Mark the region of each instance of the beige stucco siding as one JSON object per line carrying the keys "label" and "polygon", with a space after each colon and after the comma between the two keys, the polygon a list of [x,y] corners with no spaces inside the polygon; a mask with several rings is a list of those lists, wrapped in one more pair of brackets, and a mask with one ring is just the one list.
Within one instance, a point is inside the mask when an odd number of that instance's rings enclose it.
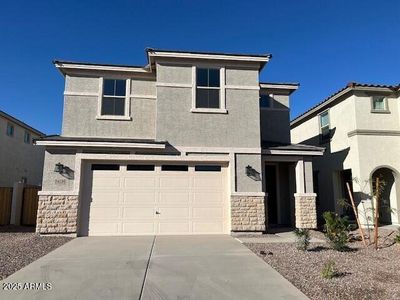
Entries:
{"label": "beige stucco siding", "polygon": [[386,97],[390,113],[371,113],[371,95],[364,93],[358,92],[355,98],[357,110],[355,115],[357,124],[357,129],[368,129],[391,130],[399,130],[400,126],[399,109],[399,99],[392,97]]}
{"label": "beige stucco siding", "polygon": [[[262,192],[262,173],[261,160],[261,156],[256,154],[236,154],[236,180],[237,192]],[[248,176],[246,173],[246,167],[249,166],[255,171],[254,176]]]}
{"label": "beige stucco siding", "polygon": [[259,75],[257,70],[251,69],[243,69],[226,67],[225,71],[226,85],[239,86],[258,86],[258,81],[259,81],[258,77]]}
{"label": "beige stucco siding", "polygon": [[[71,191],[73,190],[75,175],[75,152],[68,152],[60,150],[46,150],[45,155],[43,174],[43,191]],[[62,164],[70,169],[68,174],[61,174],[54,172],[55,166],[58,162]]]}
{"label": "beige stucco siding", "polygon": [[[99,98],[95,95],[99,93],[99,77],[86,77],[66,76],[66,94],[64,100],[64,107],[62,133],[63,136],[81,137],[115,137],[138,138],[151,139],[155,137],[156,93],[155,86],[155,82],[149,79],[131,79],[131,93],[134,97],[129,98],[130,112],[131,120],[100,120],[96,118],[98,116]],[[87,95],[87,93],[94,93],[94,95]],[[151,95],[154,98],[146,98]]]}
{"label": "beige stucco siding", "polygon": [[[24,176],[27,180],[27,183],[33,185],[41,185],[44,154],[44,149],[40,146],[36,146],[31,143],[28,144],[24,142],[25,129],[31,134],[31,139],[35,139],[39,137],[38,135],[0,116],[0,187],[12,187],[14,183],[20,181]],[[7,125],[10,122],[14,127],[14,136],[10,137],[6,135]]]}
{"label": "beige stucco siding", "polygon": [[249,148],[260,147],[259,130],[258,98],[258,91],[254,90],[226,90],[226,104],[227,114],[203,113],[195,113],[191,112],[192,106],[192,88],[168,87],[158,87],[157,98],[157,111],[156,138],[159,140],[166,140],[175,145],[183,146],[214,147],[247,147]]}

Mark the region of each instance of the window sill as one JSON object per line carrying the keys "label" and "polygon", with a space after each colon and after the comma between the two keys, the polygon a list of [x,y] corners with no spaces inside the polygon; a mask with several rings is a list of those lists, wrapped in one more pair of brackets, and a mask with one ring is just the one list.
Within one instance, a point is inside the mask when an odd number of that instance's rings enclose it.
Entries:
{"label": "window sill", "polygon": [[129,116],[111,116],[103,115],[101,116],[96,116],[96,119],[99,120],[112,120],[125,121],[129,121],[133,119]]}
{"label": "window sill", "polygon": [[389,114],[392,113],[388,110],[376,110],[372,109],[371,112],[372,113],[385,114]]}
{"label": "window sill", "polygon": [[209,113],[222,114],[226,114],[229,112],[225,109],[217,109],[201,108],[192,108],[190,111],[193,113]]}

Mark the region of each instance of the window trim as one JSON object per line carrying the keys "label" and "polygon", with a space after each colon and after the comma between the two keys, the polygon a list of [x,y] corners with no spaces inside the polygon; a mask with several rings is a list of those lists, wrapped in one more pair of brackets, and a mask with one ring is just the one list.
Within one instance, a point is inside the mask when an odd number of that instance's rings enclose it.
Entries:
{"label": "window trim", "polygon": [[[127,121],[132,120],[131,116],[130,115],[130,104],[131,84],[131,80],[130,78],[124,79],[126,78],[109,78],[99,77],[99,81],[98,102],[98,107],[96,119],[101,120],[123,120]],[[103,93],[103,89],[104,79],[117,80],[126,80],[125,102],[124,105],[124,115],[102,115],[101,113],[102,105]]]}
{"label": "window trim", "polygon": [[[329,109],[328,109],[318,114],[318,124],[319,128],[320,140],[321,142],[325,142],[331,139],[330,135],[331,124],[330,119],[330,113]],[[325,115],[325,112],[328,116],[328,125],[322,126],[321,123],[321,118],[324,113]],[[323,135],[322,129],[324,128],[327,127],[328,129],[328,135]]]}
{"label": "window trim", "polygon": [[[192,107],[190,111],[193,113],[215,113],[224,114],[228,113],[226,108],[225,91],[226,87],[225,80],[225,67],[221,66],[203,65],[193,65],[192,68]],[[196,105],[197,78],[197,77],[197,68],[219,69],[220,73],[220,84],[219,91],[220,89],[219,98],[219,108],[197,108]]]}
{"label": "window trim", "polygon": [[[387,97],[383,96],[382,96],[374,95],[376,96],[371,96],[371,113],[380,113],[384,114],[391,113],[389,109],[388,102],[388,101]],[[374,102],[375,98],[379,98],[383,97],[384,103],[384,109],[380,110],[381,109],[374,109]]]}
{"label": "window trim", "polygon": [[[30,132],[29,133],[26,129],[24,132],[24,143],[27,144],[31,144],[32,138]],[[26,138],[28,135],[28,141]]]}
{"label": "window trim", "polygon": [[[13,124],[9,122],[7,122],[6,131],[6,135],[9,137],[14,137],[15,133],[15,129],[14,124]],[[9,134],[9,130],[7,129],[12,128],[11,133],[12,134]]]}

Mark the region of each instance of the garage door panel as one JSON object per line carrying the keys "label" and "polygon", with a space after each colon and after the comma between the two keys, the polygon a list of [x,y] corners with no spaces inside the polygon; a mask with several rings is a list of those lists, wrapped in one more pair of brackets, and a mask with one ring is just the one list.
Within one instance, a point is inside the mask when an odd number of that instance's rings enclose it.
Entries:
{"label": "garage door panel", "polygon": [[120,195],[119,191],[113,192],[109,192],[103,191],[105,192],[98,192],[98,191],[93,193],[91,198],[92,204],[92,205],[96,206],[98,205],[105,206],[111,206],[118,205],[119,201]]}
{"label": "garage door panel", "polygon": [[193,218],[203,219],[207,220],[208,219],[218,219],[221,221],[223,220],[224,216],[224,211],[223,207],[214,207],[216,208],[208,207],[194,207],[193,210]]}
{"label": "garage door panel", "polygon": [[160,188],[163,189],[188,189],[190,186],[190,180],[187,175],[185,177],[179,176],[170,175],[169,177],[164,176],[160,178]]}
{"label": "garage door panel", "polygon": [[172,203],[170,204],[177,203],[187,203],[187,205],[190,201],[190,196],[189,192],[167,192],[169,191],[160,193],[159,197],[159,201],[161,204],[165,204]]}
{"label": "garage door panel", "polygon": [[224,197],[223,193],[219,192],[194,192],[193,195],[193,202],[196,204],[203,204],[205,203],[221,205],[224,201]]}
{"label": "garage door panel", "polygon": [[96,176],[99,174],[94,174],[93,179],[93,184],[92,182],[93,188],[100,189],[119,188],[121,183],[121,179],[118,176],[120,175],[114,175],[118,178],[114,178],[110,177],[113,175],[109,175],[109,177],[102,177]]}
{"label": "garage door panel", "polygon": [[91,222],[89,228],[89,234],[94,235],[114,235],[118,234],[119,230],[118,231],[119,226],[119,222]]}
{"label": "garage door panel", "polygon": [[219,233],[224,232],[224,225],[220,222],[193,222],[193,233]]}
{"label": "garage door panel", "polygon": [[202,176],[195,177],[194,180],[193,188],[203,190],[201,189],[207,190],[211,190],[209,189],[216,190],[222,190],[223,187],[221,179],[221,176],[206,176],[202,175]]}
{"label": "garage door panel", "polygon": [[127,205],[136,205],[144,204],[153,205],[156,201],[156,195],[154,191],[143,192],[139,191],[137,192],[125,192],[123,196],[123,203]]}
{"label": "garage door panel", "polygon": [[139,218],[148,219],[154,219],[155,215],[155,210],[153,206],[149,207],[125,207],[121,209],[123,209],[123,213],[122,215],[124,219],[141,219]]}
{"label": "garage door panel", "polygon": [[190,222],[180,222],[178,221],[174,222],[168,221],[170,222],[165,222],[160,221],[159,224],[158,232],[161,234],[188,234],[191,232],[190,229]]}
{"label": "garage door panel", "polygon": [[160,207],[159,209],[160,213],[159,218],[162,219],[189,219],[190,215],[190,209],[187,207]]}
{"label": "garage door panel", "polygon": [[92,206],[91,209],[91,214],[90,219],[92,220],[96,220],[103,219],[101,220],[119,219],[120,217],[120,208],[118,207],[100,207]]}
{"label": "garage door panel", "polygon": [[[197,171],[193,166],[189,166],[188,171],[179,171],[163,170],[157,167],[152,170],[127,170],[123,166],[120,171],[108,170],[93,170],[91,174],[93,183],[88,185],[87,197],[90,204],[89,209],[89,235],[104,235],[177,234],[217,234],[226,233],[229,229],[227,220],[229,203],[226,194],[225,171],[217,172]],[[157,210],[161,214],[156,214]]]}
{"label": "garage door panel", "polygon": [[134,176],[136,177],[131,177],[125,178],[124,183],[124,187],[129,190],[138,188],[143,189],[150,189],[151,187],[153,190],[156,186],[156,179],[153,177],[146,177]]}
{"label": "garage door panel", "polygon": [[154,222],[147,222],[144,221],[140,222],[124,222],[122,225],[122,233],[125,234],[154,234],[156,231],[156,226]]}

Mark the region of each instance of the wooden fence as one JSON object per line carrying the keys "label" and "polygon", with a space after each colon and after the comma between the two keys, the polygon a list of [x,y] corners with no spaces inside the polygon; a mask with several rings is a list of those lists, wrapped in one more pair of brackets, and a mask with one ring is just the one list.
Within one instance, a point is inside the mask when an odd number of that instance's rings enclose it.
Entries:
{"label": "wooden fence", "polygon": [[40,188],[36,186],[26,186],[28,187],[24,187],[22,203],[21,221],[21,225],[36,225],[36,221],[38,205],[38,192]]}
{"label": "wooden fence", "polygon": [[6,225],[10,223],[11,212],[12,196],[13,188],[9,187],[0,187],[0,225]]}

